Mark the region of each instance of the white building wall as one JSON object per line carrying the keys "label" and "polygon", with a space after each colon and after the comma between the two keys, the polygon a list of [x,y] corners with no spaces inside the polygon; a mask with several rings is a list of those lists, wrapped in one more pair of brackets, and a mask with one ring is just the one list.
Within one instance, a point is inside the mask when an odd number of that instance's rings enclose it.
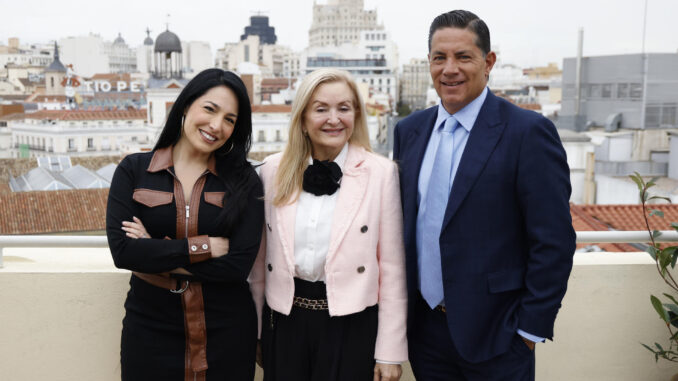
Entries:
{"label": "white building wall", "polygon": [[674,179],[678,180],[678,136],[670,133],[669,154],[669,160],[668,177]]}
{"label": "white building wall", "polygon": [[564,141],[563,144],[567,157],[567,162],[570,169],[570,178],[572,190],[570,201],[577,204],[582,204],[585,198],[586,186],[585,181],[587,156],[589,152],[594,152],[594,146],[590,141],[586,142],[572,142]]}
{"label": "white building wall", "polygon": [[10,147],[11,149],[12,138],[10,129],[7,127],[0,127],[0,158],[8,158],[12,157]]}
{"label": "white building wall", "polygon": [[106,53],[103,40],[97,35],[91,34],[87,36],[69,37],[59,40],[60,56],[60,61],[65,65],[72,64],[74,70],[79,76],[90,77],[97,73],[109,73],[109,59]]}
{"label": "white building wall", "polygon": [[73,156],[102,155],[119,154],[121,143],[126,140],[131,140],[145,143],[149,141],[145,120],[111,120],[61,121],[47,122],[40,120],[27,119],[27,120],[10,122],[12,152],[11,156],[18,156],[18,145],[25,144],[29,145],[31,157],[59,154]]}
{"label": "white building wall", "polygon": [[182,55],[184,70],[184,76],[187,78],[191,78],[206,69],[214,67],[214,61],[210,45],[208,42],[202,41],[182,41]]}
{"label": "white building wall", "polygon": [[600,175],[596,175],[596,204],[637,204],[639,201],[638,189],[635,183],[629,181],[625,178],[620,178]]}
{"label": "white building wall", "polygon": [[633,134],[626,134],[628,135],[617,136],[613,136],[609,137],[609,161],[630,161],[633,147]]}
{"label": "white building wall", "polygon": [[136,51],[132,49],[125,43],[104,42],[104,47],[106,54],[108,57],[109,67],[107,71],[111,73],[129,73],[137,71],[137,58]]}

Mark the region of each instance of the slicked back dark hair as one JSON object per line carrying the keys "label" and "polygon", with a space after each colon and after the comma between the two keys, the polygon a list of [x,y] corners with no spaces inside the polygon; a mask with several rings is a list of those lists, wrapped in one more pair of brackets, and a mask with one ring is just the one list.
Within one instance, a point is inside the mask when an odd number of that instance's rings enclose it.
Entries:
{"label": "slicked back dark hair", "polygon": [[252,123],[252,114],[250,102],[246,87],[240,78],[235,73],[216,68],[211,68],[201,72],[191,79],[178,96],[169,113],[167,120],[155,146],[154,150],[175,145],[181,137],[183,116],[188,109],[195,100],[213,88],[221,86],[225,86],[234,92],[238,102],[238,113],[233,132],[225,144],[214,152],[218,177],[225,185],[224,207],[216,222],[224,236],[228,236],[247,205],[252,189],[260,182],[247,158],[251,145]]}
{"label": "slicked back dark hair", "polygon": [[468,29],[476,35],[475,43],[485,57],[491,50],[490,32],[485,22],[472,12],[465,10],[454,10],[443,14],[436,17],[431,24],[429,31],[428,44],[430,54],[433,35],[437,30],[448,27],[464,29]]}

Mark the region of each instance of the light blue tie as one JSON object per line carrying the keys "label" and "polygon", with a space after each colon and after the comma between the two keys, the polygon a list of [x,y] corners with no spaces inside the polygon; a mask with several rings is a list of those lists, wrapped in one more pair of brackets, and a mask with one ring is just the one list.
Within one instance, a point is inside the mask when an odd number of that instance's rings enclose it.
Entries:
{"label": "light blue tie", "polygon": [[445,122],[440,133],[440,140],[436,152],[432,170],[426,194],[426,199],[418,223],[423,223],[423,252],[419,254],[419,270],[420,288],[422,295],[431,308],[440,304],[444,299],[439,239],[451,188],[450,179],[452,169],[455,139],[454,132],[458,125],[458,121],[451,115]]}

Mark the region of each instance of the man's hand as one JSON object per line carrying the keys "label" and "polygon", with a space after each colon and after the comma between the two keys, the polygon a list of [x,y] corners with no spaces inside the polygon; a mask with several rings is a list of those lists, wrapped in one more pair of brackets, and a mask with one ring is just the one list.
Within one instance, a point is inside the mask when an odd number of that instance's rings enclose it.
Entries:
{"label": "man's hand", "polygon": [[535,342],[532,341],[522,336],[521,337],[524,342],[528,347],[531,351],[534,351],[535,347]]}
{"label": "man's hand", "polygon": [[397,381],[400,379],[402,372],[401,365],[397,364],[385,364],[376,362],[374,370],[374,381]]}

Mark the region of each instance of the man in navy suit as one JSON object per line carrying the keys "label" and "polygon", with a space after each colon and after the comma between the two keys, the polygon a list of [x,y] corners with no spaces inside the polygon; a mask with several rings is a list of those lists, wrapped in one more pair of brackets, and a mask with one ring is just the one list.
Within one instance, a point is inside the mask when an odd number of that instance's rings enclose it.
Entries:
{"label": "man in navy suit", "polygon": [[394,158],[400,165],[409,301],[408,337],[411,363],[417,380],[534,380],[534,344],[552,338],[555,318],[566,289],[575,247],[575,236],[569,211],[570,182],[565,153],[554,125],[540,114],[524,110],[492,94],[486,85],[497,56],[490,49],[490,37],[487,25],[472,12],[457,10],[438,16],[431,25],[429,33],[429,63],[434,86],[441,100],[439,105],[413,114],[399,122],[395,129]]}

